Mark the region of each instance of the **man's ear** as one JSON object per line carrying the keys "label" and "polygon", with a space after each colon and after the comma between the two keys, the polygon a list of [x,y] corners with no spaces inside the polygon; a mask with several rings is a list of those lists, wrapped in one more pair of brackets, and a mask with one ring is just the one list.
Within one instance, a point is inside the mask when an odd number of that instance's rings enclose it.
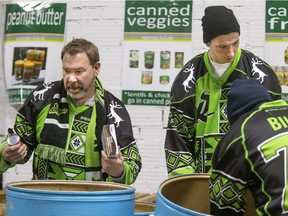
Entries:
{"label": "man's ear", "polygon": [[96,62],[98,63],[95,63],[94,68],[96,77],[97,76],[98,76],[100,72],[100,66],[101,66],[100,62]]}

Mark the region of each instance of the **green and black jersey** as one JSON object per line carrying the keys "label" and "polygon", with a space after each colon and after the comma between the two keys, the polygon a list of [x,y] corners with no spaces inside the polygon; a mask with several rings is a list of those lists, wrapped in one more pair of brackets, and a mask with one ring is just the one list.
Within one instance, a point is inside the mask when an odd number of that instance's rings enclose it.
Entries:
{"label": "green and black jersey", "polygon": [[[135,181],[141,169],[142,163],[138,148],[133,135],[131,120],[125,107],[121,101],[108,91],[104,90],[99,80],[96,78],[96,89],[94,99],[81,106],[76,107],[64,88],[63,80],[41,85],[33,90],[26,100],[23,106],[17,114],[14,128],[23,141],[28,147],[28,154],[23,162],[26,163],[34,151],[33,164],[33,179],[76,180],[115,181],[120,183],[131,184]],[[102,129],[104,124],[114,124],[117,137],[117,141],[124,159],[125,172],[121,178],[115,178],[108,176],[102,168],[101,163],[101,150],[103,149],[101,137]],[[0,172],[3,173],[9,168],[14,167],[16,163],[8,164],[0,156]],[[1,152],[6,142],[6,139],[4,139],[0,148]]]}
{"label": "green and black jersey", "polygon": [[208,52],[199,55],[190,60],[179,73],[175,79],[171,91],[171,103],[165,145],[166,164],[169,176],[194,173],[204,173],[211,172],[211,157],[216,146],[229,127],[226,111],[227,92],[229,91],[233,81],[237,79],[257,78],[268,90],[273,100],[281,98],[281,87],[276,75],[273,70],[267,63],[248,51],[239,48],[234,60],[222,77],[218,78],[214,75],[209,61]]}
{"label": "green and black jersey", "polygon": [[237,120],[233,124],[216,148],[212,158],[212,163],[213,169],[210,180],[211,215],[242,215],[245,211],[245,194],[248,188],[254,197],[258,215],[288,215],[288,172],[287,168],[288,164],[287,158],[288,148],[288,106],[286,102],[282,100],[278,100],[264,103],[257,109],[243,115]]}

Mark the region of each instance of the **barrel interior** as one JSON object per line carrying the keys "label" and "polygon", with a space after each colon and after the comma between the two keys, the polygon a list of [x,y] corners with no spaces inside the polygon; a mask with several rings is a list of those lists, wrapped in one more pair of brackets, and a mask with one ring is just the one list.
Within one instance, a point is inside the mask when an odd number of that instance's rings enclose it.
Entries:
{"label": "barrel interior", "polygon": [[[210,174],[193,174],[191,175],[187,175],[181,176],[174,178],[169,179],[163,183],[160,187],[160,191],[163,196],[170,201],[178,205],[188,209],[194,211],[206,214],[210,214],[210,203],[209,186],[209,182]],[[257,216],[256,211],[254,199],[252,195],[250,190],[247,190],[246,197],[246,204],[247,202],[246,211],[244,216]]]}
{"label": "barrel interior", "polygon": [[17,188],[22,188],[34,190],[41,190],[62,191],[73,191],[77,192],[82,191],[88,192],[86,191],[107,191],[124,190],[131,189],[131,187],[127,185],[117,184],[118,183],[100,182],[78,181],[55,181],[51,180],[43,181],[39,181],[35,180],[37,181],[28,181],[11,183],[10,185]]}
{"label": "barrel interior", "polygon": [[0,193],[0,216],[6,216],[6,195],[5,190],[1,190]]}
{"label": "barrel interior", "polygon": [[209,175],[191,175],[187,176],[184,176],[170,179],[163,183],[160,187],[161,194],[167,199],[172,202],[178,205],[191,210],[202,213],[206,214],[210,214],[210,209],[209,186]]}

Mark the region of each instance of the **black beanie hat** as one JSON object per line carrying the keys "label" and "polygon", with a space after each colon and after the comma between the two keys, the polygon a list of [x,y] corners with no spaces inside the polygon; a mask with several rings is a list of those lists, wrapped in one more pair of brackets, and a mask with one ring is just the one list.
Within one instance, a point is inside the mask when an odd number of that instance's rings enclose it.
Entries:
{"label": "black beanie hat", "polygon": [[241,115],[254,109],[261,105],[262,103],[267,102],[272,100],[268,92],[268,91],[258,80],[254,79],[243,79],[241,80],[239,79],[234,81],[230,90],[227,95],[227,114],[229,122],[232,125]]}
{"label": "black beanie hat", "polygon": [[227,8],[224,6],[210,6],[205,9],[204,15],[202,19],[203,37],[204,44],[205,43],[210,42],[212,39],[221,35],[226,34],[233,32],[238,32],[240,35],[240,27],[238,22],[232,10]]}

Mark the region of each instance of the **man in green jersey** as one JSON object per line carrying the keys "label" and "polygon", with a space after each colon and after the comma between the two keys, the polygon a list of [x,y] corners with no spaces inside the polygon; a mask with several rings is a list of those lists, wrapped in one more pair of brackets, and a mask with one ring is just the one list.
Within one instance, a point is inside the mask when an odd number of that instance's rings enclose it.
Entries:
{"label": "man in green jersey", "polygon": [[239,48],[240,27],[236,18],[231,10],[223,6],[210,6],[205,9],[205,13],[202,19],[203,35],[203,40],[209,49],[205,52],[196,56],[187,62],[175,79],[171,89],[171,104],[165,143],[165,147],[166,163],[169,177],[185,174],[196,173],[211,173],[211,157],[219,141],[229,128],[226,112],[226,95],[230,88],[234,80],[254,78],[267,88],[273,100],[281,98],[281,89],[276,75],[269,65],[264,61],[249,51]]}
{"label": "man in green jersey", "polygon": [[[100,70],[99,54],[96,46],[91,42],[81,38],[74,39],[63,48],[61,53],[63,76],[62,80],[44,84],[37,87],[27,98],[23,106],[17,113],[14,130],[20,137],[19,143],[15,145],[7,145],[7,136],[1,144],[0,173],[4,172],[18,163],[26,163],[34,151],[33,164],[33,179],[78,180],[110,181],[128,184],[134,183],[141,169],[142,161],[133,135],[130,117],[125,107],[119,99],[103,88],[98,77]],[[113,158],[109,157],[103,149],[101,138],[102,130],[105,124],[114,124],[120,151],[117,157]]]}
{"label": "man in green jersey", "polygon": [[243,215],[245,211],[245,194],[249,188],[255,200],[256,212],[260,215],[288,215],[288,195],[287,167],[288,163],[287,159],[288,139],[288,104],[283,100],[272,101],[267,89],[261,85],[259,81],[255,79],[250,79],[246,80],[235,80],[227,96],[227,114],[231,127],[218,144],[212,157],[212,173],[210,179],[210,189],[211,215]]}

